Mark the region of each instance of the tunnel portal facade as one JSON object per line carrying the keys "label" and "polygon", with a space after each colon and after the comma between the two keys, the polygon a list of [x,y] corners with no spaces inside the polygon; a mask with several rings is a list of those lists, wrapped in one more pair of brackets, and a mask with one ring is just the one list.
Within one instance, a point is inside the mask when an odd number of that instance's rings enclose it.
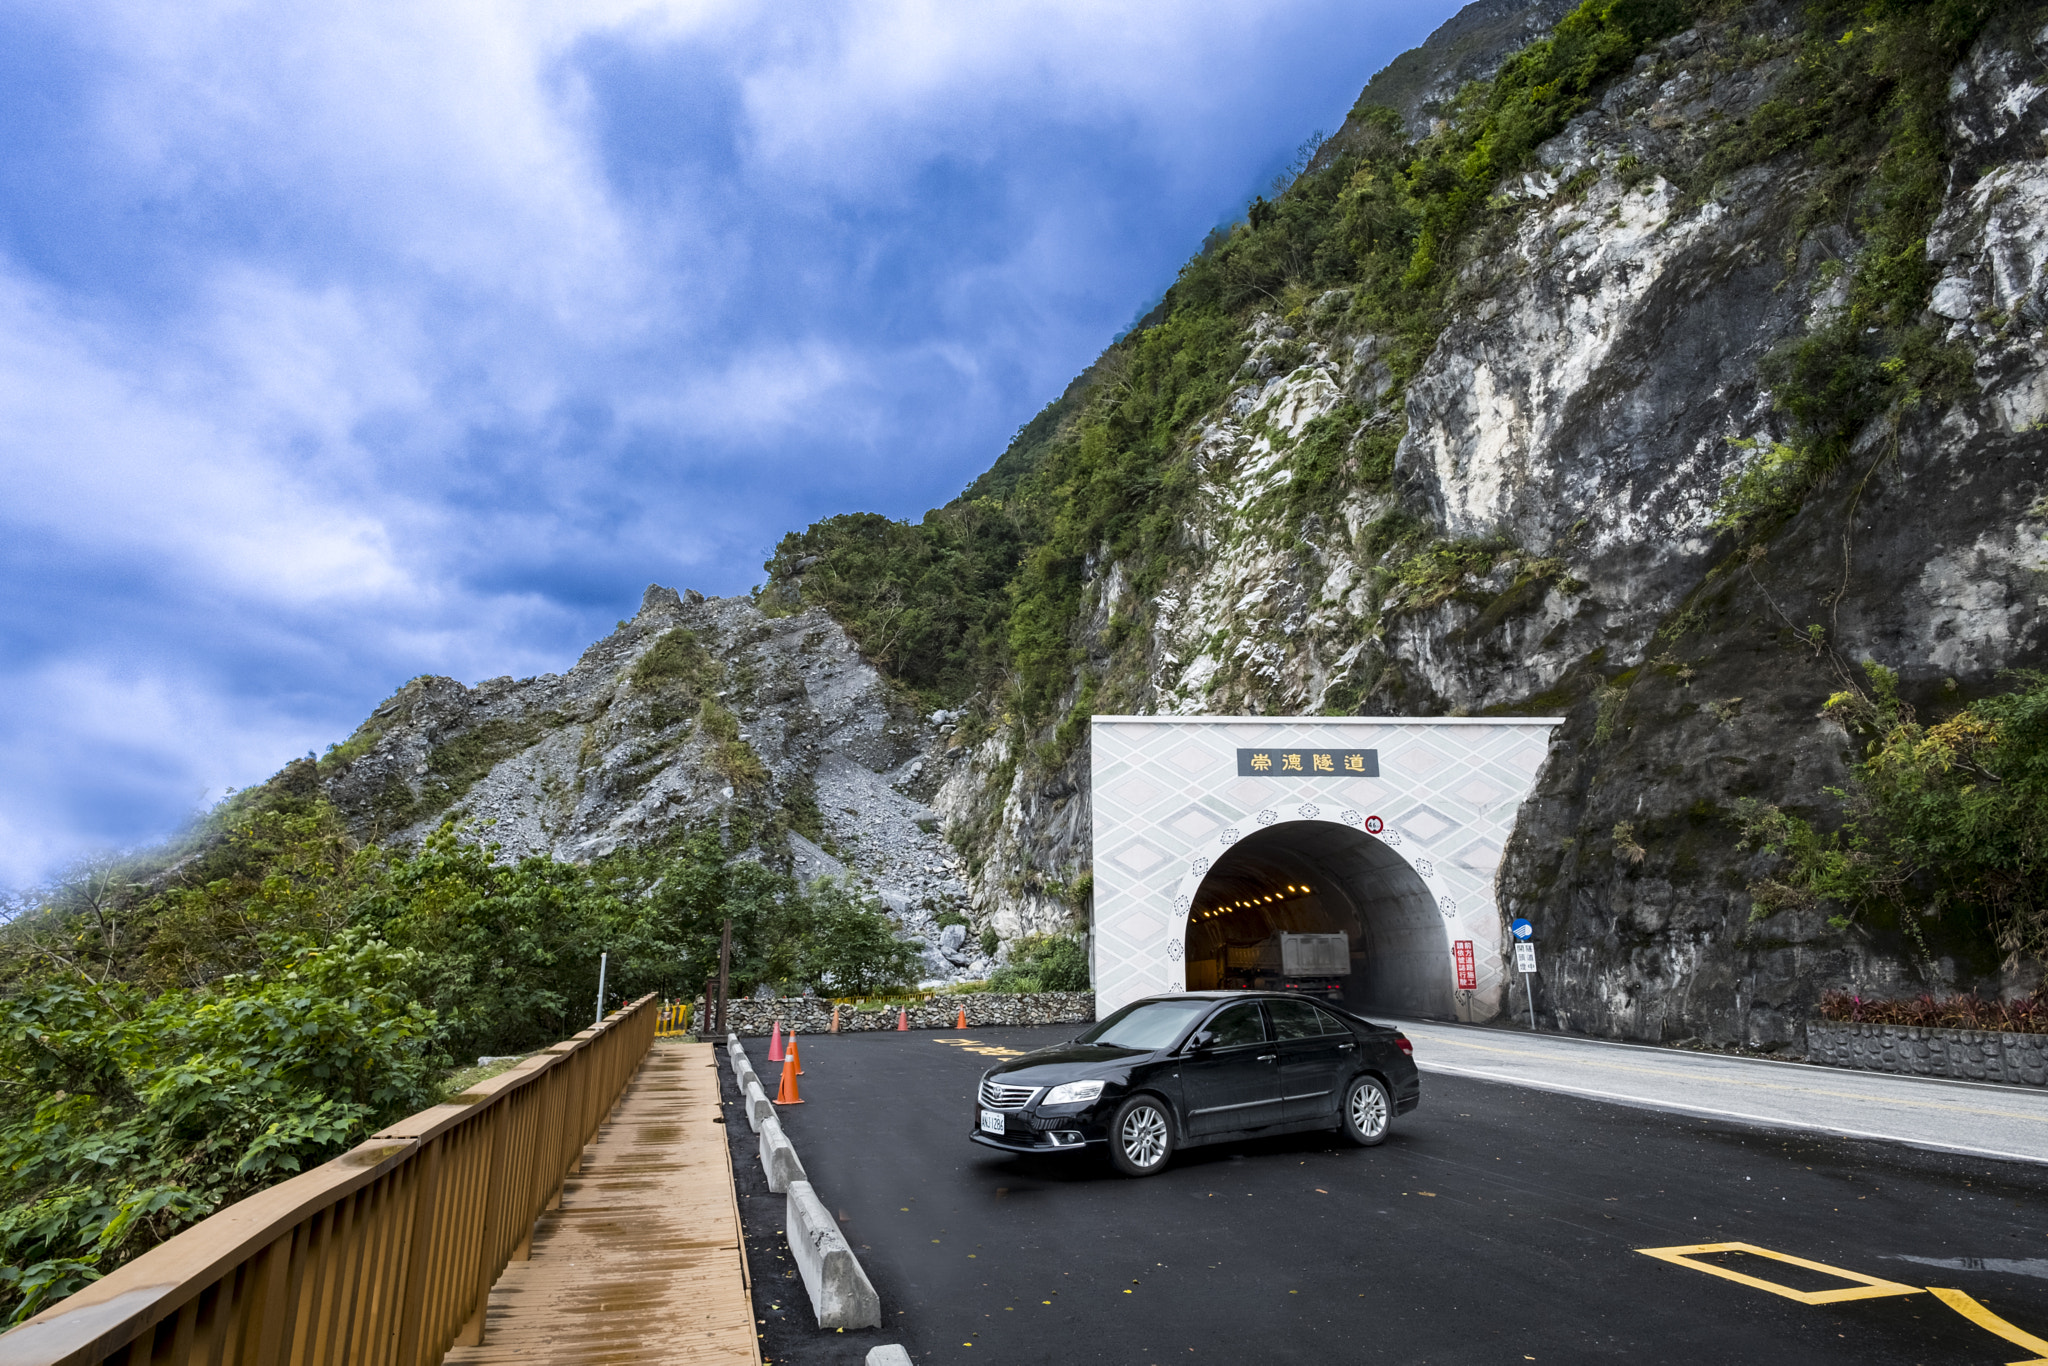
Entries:
{"label": "tunnel portal facade", "polygon": [[[1506,999],[1505,923],[1495,902],[1495,875],[1503,846],[1544,759],[1555,718],[1096,717],[1091,728],[1094,885],[1092,956],[1098,1015],[1150,994],[1255,984],[1276,971],[1259,947],[1279,932],[1346,935],[1351,961],[1343,998],[1349,1009],[1405,1016],[1492,1018]],[[1461,940],[1471,946],[1474,989],[1459,994],[1455,954]]]}

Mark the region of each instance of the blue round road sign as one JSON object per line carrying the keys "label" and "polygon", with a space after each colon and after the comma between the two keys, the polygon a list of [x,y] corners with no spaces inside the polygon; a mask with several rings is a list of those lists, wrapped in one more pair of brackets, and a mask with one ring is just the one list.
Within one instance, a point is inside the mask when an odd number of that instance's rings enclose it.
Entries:
{"label": "blue round road sign", "polygon": [[1526,919],[1518,918],[1511,921],[1510,928],[1512,937],[1519,941],[1527,941],[1533,939],[1533,925]]}

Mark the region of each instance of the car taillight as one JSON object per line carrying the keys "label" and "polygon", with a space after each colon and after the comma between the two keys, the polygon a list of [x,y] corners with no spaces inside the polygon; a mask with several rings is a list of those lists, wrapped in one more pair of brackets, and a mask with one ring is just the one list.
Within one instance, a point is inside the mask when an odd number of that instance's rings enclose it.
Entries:
{"label": "car taillight", "polygon": [[1412,1057],[1413,1053],[1412,1044],[1404,1035],[1397,1033],[1395,1037],[1396,1046],[1404,1053]]}

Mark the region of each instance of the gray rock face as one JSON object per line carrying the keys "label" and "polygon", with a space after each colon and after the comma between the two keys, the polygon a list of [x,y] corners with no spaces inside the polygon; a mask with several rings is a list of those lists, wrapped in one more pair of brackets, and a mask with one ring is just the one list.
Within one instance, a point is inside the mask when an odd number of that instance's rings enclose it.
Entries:
{"label": "gray rock face", "polygon": [[[326,790],[360,836],[406,843],[420,839],[446,818],[470,823],[472,837],[499,843],[508,859],[538,852],[577,862],[659,838],[674,830],[718,830],[730,843],[736,819],[757,843],[750,853],[809,880],[850,876],[888,905],[908,934],[936,944],[935,912],[969,907],[958,856],[939,833],[938,815],[915,792],[935,730],[908,712],[839,626],[821,611],[769,618],[748,598],[711,599],[654,585],[634,618],[588,649],[567,674],[489,680],[471,689],[449,678],[416,678],[374,713],[347,746],[356,754],[325,777]],[[663,686],[635,680],[634,667],[672,631],[690,632],[709,663],[702,685]],[[764,777],[736,782],[721,741],[699,713],[705,701],[725,709]],[[931,980],[958,980],[967,965],[927,951],[927,974]],[[789,827],[804,820],[812,810],[821,844]]]}

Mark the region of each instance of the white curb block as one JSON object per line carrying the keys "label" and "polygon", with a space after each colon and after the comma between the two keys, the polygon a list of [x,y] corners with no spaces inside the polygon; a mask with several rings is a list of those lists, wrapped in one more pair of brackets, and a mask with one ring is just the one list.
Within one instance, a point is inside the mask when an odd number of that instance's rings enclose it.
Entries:
{"label": "white curb block", "polygon": [[759,1158],[771,1192],[786,1195],[792,1182],[807,1181],[807,1176],[792,1145],[783,1131],[778,1119],[771,1115],[762,1122],[759,1131]]}
{"label": "white curb block", "polygon": [[750,1060],[746,1055],[737,1035],[729,1035],[727,1040],[730,1062],[735,1075],[736,1082],[743,1086],[746,1078],[756,1076]]}
{"label": "white curb block", "polygon": [[[771,1192],[785,1194],[785,1233],[821,1329],[877,1327],[881,1324],[879,1297],[837,1225],[810,1185],[806,1173],[736,1035],[728,1035],[728,1056],[746,1108],[749,1124],[759,1136],[759,1157]],[[900,1345],[874,1348],[869,1357],[874,1366],[909,1366],[909,1358]]]}
{"label": "white curb block", "polygon": [[773,1119],[775,1112],[773,1103],[766,1095],[757,1078],[750,1076],[747,1080],[744,1093],[749,1125],[758,1135],[763,1123]]}
{"label": "white curb block", "polygon": [[865,1366],[912,1366],[911,1360],[905,1348],[897,1344],[889,1344],[871,1348],[865,1359]]}
{"label": "white curb block", "polygon": [[880,1299],[833,1219],[806,1179],[791,1182],[786,1198],[785,1227],[787,1240],[809,1295],[821,1329],[876,1327],[881,1325]]}

